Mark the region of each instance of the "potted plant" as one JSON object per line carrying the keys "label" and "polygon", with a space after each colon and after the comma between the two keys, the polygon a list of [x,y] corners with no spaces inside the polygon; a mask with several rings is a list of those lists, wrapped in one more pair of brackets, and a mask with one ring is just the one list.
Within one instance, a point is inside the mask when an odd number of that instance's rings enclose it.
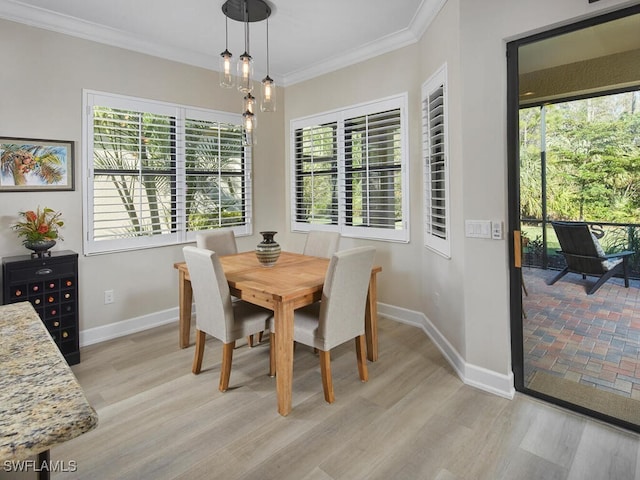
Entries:
{"label": "potted plant", "polygon": [[58,231],[64,224],[61,218],[61,213],[47,207],[42,208],[38,207],[36,211],[30,210],[18,213],[22,219],[11,227],[15,230],[19,237],[23,237],[22,243],[27,248],[32,250],[40,257],[55,245],[57,240],[63,240]]}

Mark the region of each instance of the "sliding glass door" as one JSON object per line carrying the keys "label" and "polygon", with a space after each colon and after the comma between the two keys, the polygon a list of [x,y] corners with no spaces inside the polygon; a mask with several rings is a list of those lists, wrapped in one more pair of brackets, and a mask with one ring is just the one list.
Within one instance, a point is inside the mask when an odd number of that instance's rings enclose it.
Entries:
{"label": "sliding glass door", "polygon": [[[508,44],[509,99],[509,161],[510,229],[513,234],[511,288],[513,361],[516,389],[640,432],[640,68],[640,5]],[[585,275],[571,267],[569,273],[554,281],[568,265],[567,246],[561,246],[552,223],[556,221],[584,224],[597,251],[609,255],[628,251],[629,288],[625,284],[621,267],[591,294],[599,276],[588,270]]]}

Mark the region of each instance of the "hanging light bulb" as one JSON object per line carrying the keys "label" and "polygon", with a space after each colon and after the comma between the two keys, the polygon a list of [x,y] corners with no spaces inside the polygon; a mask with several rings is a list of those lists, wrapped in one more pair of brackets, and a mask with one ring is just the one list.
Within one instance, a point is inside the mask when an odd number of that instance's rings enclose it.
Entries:
{"label": "hanging light bulb", "polygon": [[249,13],[247,4],[245,0],[245,19],[244,23],[245,33],[245,52],[240,56],[237,68],[238,80],[238,89],[243,92],[247,93],[253,90],[252,80],[253,74],[253,60],[249,53]]}
{"label": "hanging light bulb", "polygon": [[267,68],[267,75],[262,81],[262,96],[260,108],[262,112],[275,112],[276,108],[276,90],[274,81],[269,75],[269,22],[267,17],[266,22],[266,36],[267,54],[266,58]]}
{"label": "hanging light bulb", "polygon": [[243,144],[246,146],[250,146],[255,145],[256,141],[254,136],[257,125],[257,119],[254,113],[248,110],[246,110],[243,114],[244,133],[243,140]]}
{"label": "hanging light bulb", "polygon": [[274,81],[267,75],[262,81],[262,91],[261,112],[276,112],[276,106],[275,102],[276,98],[276,90]]}
{"label": "hanging light bulb", "polygon": [[257,125],[257,120],[255,114],[247,110],[243,115],[244,126],[247,131],[252,133],[255,129]]}
{"label": "hanging light bulb", "polygon": [[243,111],[247,113],[247,111],[253,114],[255,114],[255,110],[256,98],[251,95],[251,93],[247,93],[243,99]]}
{"label": "hanging light bulb", "polygon": [[231,53],[228,49],[228,19],[229,18],[225,17],[225,49],[220,55],[219,82],[221,87],[230,88],[234,86],[233,65],[233,58]]}

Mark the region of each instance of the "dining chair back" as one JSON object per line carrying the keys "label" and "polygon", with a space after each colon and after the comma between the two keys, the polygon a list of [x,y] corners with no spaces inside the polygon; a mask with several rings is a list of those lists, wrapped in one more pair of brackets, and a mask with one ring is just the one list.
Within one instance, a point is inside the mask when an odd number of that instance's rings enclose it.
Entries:
{"label": "dining chair back", "polygon": [[238,253],[234,231],[230,229],[217,229],[219,230],[204,231],[196,233],[196,247],[213,251],[220,256],[234,254]]}
{"label": "dining chair back", "polygon": [[304,255],[314,256],[327,258],[331,258],[333,254],[337,251],[340,238],[340,232],[335,232],[316,230],[312,230],[308,232],[303,252]]}
{"label": "dining chair back", "polygon": [[[238,251],[234,231],[230,229],[221,229],[217,230],[205,231],[196,233],[196,247],[213,251],[220,256],[236,254]],[[254,347],[254,335],[247,336],[247,343],[250,347]],[[262,340],[263,332],[259,332],[257,336],[259,344]],[[236,301],[235,297],[232,297],[232,301]]]}
{"label": "dining chair back", "polygon": [[209,250],[188,246],[183,249],[191,281],[196,308],[196,347],[192,371],[196,374],[200,373],[202,362],[206,336],[208,334],[223,342],[223,357],[220,375],[219,391],[227,391],[230,374],[233,350],[236,340],[263,331],[268,328],[272,315],[271,311],[240,300],[232,301],[228,284],[217,253]]}
{"label": "dining chair back", "polygon": [[335,252],[331,258],[325,278],[321,301],[295,311],[294,326],[294,341],[319,350],[320,362],[325,400],[331,404],[334,400],[330,363],[330,350],[350,340],[355,339],[357,360],[360,379],[365,383],[368,379],[368,374],[365,355],[365,311],[370,278],[374,260],[375,247],[366,246]]}

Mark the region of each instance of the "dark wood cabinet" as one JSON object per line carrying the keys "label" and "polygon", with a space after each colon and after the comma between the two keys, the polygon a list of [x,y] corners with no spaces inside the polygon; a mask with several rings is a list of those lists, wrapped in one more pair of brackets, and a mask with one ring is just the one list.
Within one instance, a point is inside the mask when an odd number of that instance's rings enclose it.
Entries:
{"label": "dark wood cabinet", "polygon": [[6,257],[2,258],[2,303],[7,304],[25,301],[30,301],[70,366],[80,362],[78,318],[78,254],[72,251],[51,251],[51,256],[35,257],[28,255]]}

